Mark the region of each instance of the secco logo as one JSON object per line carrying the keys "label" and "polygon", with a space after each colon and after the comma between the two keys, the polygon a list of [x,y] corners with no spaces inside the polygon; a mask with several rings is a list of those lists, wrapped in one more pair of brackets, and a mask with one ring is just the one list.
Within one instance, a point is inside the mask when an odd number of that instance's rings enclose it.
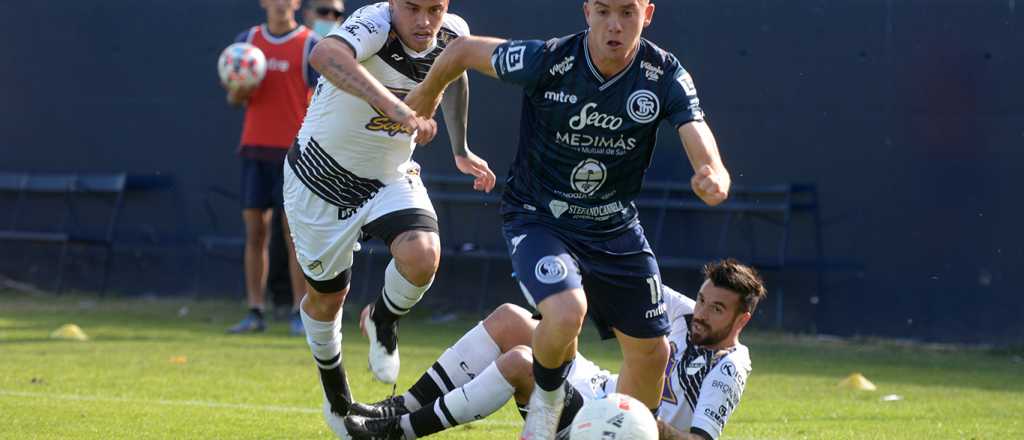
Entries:
{"label": "secco logo", "polygon": [[[623,118],[592,111],[597,105],[596,103],[588,103],[581,109],[579,114],[571,118],[569,126],[573,129],[580,130],[588,126],[592,126],[612,130],[616,130],[622,126]],[[631,96],[630,101],[634,100]]]}
{"label": "secco logo", "polygon": [[627,112],[630,118],[639,123],[648,123],[654,121],[658,116],[660,109],[660,103],[656,95],[652,92],[648,90],[639,90],[632,93],[628,99],[626,105]]}
{"label": "secco logo", "polygon": [[545,99],[561,103],[565,103],[576,104],[578,101],[578,96],[571,94],[567,94],[563,91],[547,91],[544,95]]}
{"label": "secco logo", "polygon": [[395,137],[398,133],[403,133],[410,136],[414,133],[412,129],[407,128],[400,123],[392,120],[381,110],[375,107],[371,106],[378,116],[373,117],[364,127],[369,131],[386,133],[389,137]]}

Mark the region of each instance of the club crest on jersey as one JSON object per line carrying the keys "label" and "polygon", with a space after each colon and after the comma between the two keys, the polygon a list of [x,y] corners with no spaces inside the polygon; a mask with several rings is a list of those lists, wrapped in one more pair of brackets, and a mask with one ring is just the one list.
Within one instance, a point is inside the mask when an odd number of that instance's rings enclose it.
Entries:
{"label": "club crest on jersey", "polygon": [[654,121],[657,117],[660,111],[660,102],[657,96],[652,92],[648,90],[637,90],[631,94],[627,101],[626,106],[627,113],[631,119],[639,123],[648,123]]}
{"label": "club crest on jersey", "polygon": [[601,162],[594,159],[586,159],[578,164],[571,172],[571,184],[574,190],[587,195],[591,195],[599,189],[607,179],[607,167]]}

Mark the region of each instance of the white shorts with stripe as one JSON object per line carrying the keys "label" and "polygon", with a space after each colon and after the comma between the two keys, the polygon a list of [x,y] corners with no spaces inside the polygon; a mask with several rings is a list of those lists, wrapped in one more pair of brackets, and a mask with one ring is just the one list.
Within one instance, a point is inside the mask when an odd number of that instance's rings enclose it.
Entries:
{"label": "white shorts with stripe", "polygon": [[[382,184],[373,195],[359,202],[357,207],[344,208],[327,201],[317,193],[323,194],[329,186],[307,185],[311,178],[303,168],[296,172],[289,163],[285,163],[283,190],[284,206],[295,247],[298,262],[306,276],[315,281],[328,281],[336,278],[352,266],[354,249],[361,237],[363,226],[387,214],[405,210],[415,209],[427,211],[436,218],[436,214],[419,174],[419,166],[414,162],[409,162],[402,167],[404,174],[399,178]],[[324,197],[337,199],[329,194]],[[310,186],[317,188],[315,192]]]}

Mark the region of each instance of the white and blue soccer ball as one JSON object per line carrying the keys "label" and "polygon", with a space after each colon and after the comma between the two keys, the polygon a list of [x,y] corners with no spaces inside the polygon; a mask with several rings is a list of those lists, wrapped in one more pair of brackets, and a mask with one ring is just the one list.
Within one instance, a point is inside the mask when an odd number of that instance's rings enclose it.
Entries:
{"label": "white and blue soccer ball", "polygon": [[252,87],[258,85],[266,75],[267,63],[264,53],[257,47],[248,43],[241,42],[232,44],[223,50],[218,60],[218,73],[223,84],[230,87]]}
{"label": "white and blue soccer ball", "polygon": [[613,393],[603,398],[587,401],[576,415],[572,423],[569,438],[573,440],[658,440],[658,432],[656,420],[646,405],[634,398],[623,394]]}

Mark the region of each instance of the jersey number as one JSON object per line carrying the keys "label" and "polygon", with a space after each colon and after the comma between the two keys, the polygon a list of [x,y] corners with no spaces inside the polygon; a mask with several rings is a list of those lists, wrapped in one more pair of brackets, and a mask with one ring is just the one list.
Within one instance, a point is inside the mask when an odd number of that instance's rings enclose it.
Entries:
{"label": "jersey number", "polygon": [[657,304],[661,301],[662,297],[662,291],[661,284],[660,275],[656,274],[651,277],[647,278],[647,282],[649,286],[651,297],[651,304]]}

